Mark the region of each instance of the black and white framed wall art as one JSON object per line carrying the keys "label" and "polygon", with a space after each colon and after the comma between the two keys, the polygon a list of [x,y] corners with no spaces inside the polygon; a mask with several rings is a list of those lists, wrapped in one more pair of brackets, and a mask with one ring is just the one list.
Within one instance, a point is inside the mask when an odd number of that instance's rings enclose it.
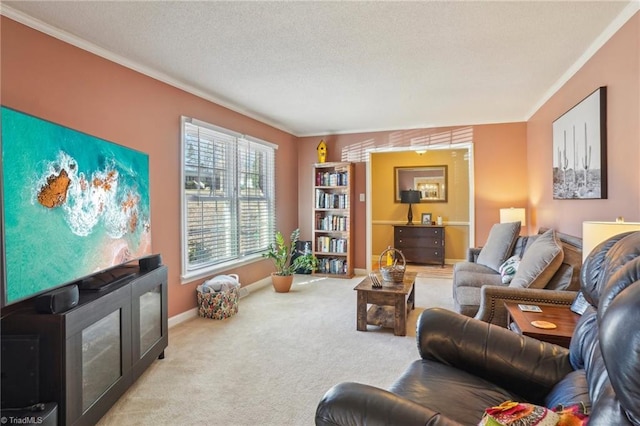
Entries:
{"label": "black and white framed wall art", "polygon": [[600,87],[553,122],[553,198],[562,200],[567,199],[607,199],[607,158],[606,143],[607,139],[606,120],[606,87]]}

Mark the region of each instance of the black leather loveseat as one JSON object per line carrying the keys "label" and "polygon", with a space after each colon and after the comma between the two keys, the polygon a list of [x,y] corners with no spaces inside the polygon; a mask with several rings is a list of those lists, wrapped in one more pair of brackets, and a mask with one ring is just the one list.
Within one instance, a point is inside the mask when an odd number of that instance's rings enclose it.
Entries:
{"label": "black leather loveseat", "polygon": [[421,358],[410,365],[389,391],[357,383],[340,383],[327,392],[317,407],[315,425],[474,425],[479,422],[485,409],[508,400],[527,402],[552,408],[560,405],[584,404],[590,412],[589,426],[640,425],[640,231],[615,237],[598,246],[586,260],[581,272],[582,290],[590,305],[580,320],[568,349],[515,334],[509,330],[442,309],[425,310],[418,321],[417,342]]}

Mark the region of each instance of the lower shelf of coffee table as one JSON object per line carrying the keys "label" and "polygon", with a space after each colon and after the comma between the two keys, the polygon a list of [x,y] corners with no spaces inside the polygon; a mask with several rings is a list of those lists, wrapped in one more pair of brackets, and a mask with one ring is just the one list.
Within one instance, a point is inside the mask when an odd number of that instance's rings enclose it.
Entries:
{"label": "lower shelf of coffee table", "polygon": [[386,328],[395,328],[395,308],[392,306],[387,306],[371,305],[367,312],[367,324],[372,325],[380,326]]}

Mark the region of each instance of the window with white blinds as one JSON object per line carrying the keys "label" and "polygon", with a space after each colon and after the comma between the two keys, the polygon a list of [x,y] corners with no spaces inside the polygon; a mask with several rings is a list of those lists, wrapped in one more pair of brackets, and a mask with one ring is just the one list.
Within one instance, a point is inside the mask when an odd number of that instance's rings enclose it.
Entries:
{"label": "window with white blinds", "polygon": [[182,278],[200,275],[217,268],[233,264],[259,255],[273,239],[275,218],[274,181],[275,145],[190,118],[182,117],[182,147],[183,267]]}

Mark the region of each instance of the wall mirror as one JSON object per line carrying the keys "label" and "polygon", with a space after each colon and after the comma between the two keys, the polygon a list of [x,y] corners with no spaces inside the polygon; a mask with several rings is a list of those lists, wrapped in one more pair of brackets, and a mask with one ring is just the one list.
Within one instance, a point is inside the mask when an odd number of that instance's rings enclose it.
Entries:
{"label": "wall mirror", "polygon": [[439,166],[394,167],[395,193],[395,202],[400,203],[400,191],[412,189],[420,191],[421,195],[420,202],[447,202],[447,165],[441,165]]}

